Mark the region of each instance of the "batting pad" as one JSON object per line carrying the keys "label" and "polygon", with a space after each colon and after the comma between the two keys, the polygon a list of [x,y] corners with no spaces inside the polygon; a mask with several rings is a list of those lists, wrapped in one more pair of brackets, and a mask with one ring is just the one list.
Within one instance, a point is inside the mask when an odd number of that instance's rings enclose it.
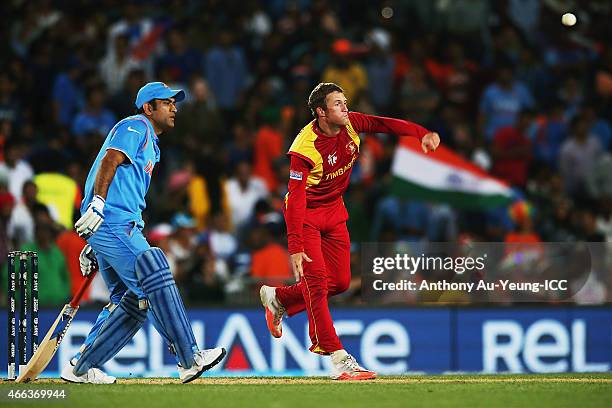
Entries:
{"label": "batting pad", "polygon": [[85,349],[75,366],[74,373],[78,376],[85,374],[90,368],[99,367],[116,355],[132,338],[142,326],[146,318],[147,314],[146,310],[140,310],[138,306],[138,298],[133,292],[127,291],[122,298],[119,304],[108,316],[102,325],[91,345]]}
{"label": "batting pad", "polygon": [[148,300],[150,312],[154,315],[158,328],[163,336],[170,341],[172,346],[176,352],[181,367],[190,368],[194,363],[193,353],[198,350],[194,335],[186,314],[184,306],[172,275],[165,255],[161,249],[152,247],[139,255],[136,260],[136,275]]}

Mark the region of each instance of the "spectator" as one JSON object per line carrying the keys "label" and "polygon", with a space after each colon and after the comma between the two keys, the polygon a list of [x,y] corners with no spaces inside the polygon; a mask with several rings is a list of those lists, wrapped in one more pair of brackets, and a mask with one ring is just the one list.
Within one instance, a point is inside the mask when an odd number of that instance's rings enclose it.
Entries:
{"label": "spectator", "polygon": [[552,214],[543,220],[538,229],[543,239],[547,242],[571,242],[577,239],[576,235],[571,224],[571,219],[573,211],[571,202],[566,198],[561,198],[552,202],[551,208]]}
{"label": "spectator", "polygon": [[127,79],[130,72],[137,70],[142,68],[142,64],[133,57],[130,53],[128,34],[124,33],[116,36],[114,40],[114,47],[108,49],[106,55],[99,65],[99,69],[100,75],[106,86],[106,88],[111,95],[121,91],[125,85]]}
{"label": "spectator", "polygon": [[426,71],[421,65],[413,65],[411,71],[407,73],[401,86],[401,95],[402,97],[400,105],[404,117],[408,120],[419,123],[429,123],[432,116],[440,101],[440,95],[433,85],[432,81],[427,76]]}
{"label": "spectator", "polygon": [[564,80],[557,94],[558,99],[565,105],[565,117],[567,121],[571,121],[580,110],[584,102],[585,96],[581,86],[578,80],[575,76],[567,76]]}
{"label": "spectator", "polygon": [[34,240],[34,228],[35,226],[33,214],[36,205],[44,205],[37,200],[38,188],[33,181],[29,180],[23,184],[23,193],[21,199],[17,203],[11,214],[8,226],[8,237],[12,240],[14,247],[18,247],[26,243]]}
{"label": "spectator", "polygon": [[253,151],[253,137],[246,123],[242,122],[237,122],[232,129],[233,134],[232,139],[229,143],[227,143],[224,149],[226,157],[225,158],[225,164],[226,172],[230,173],[234,171],[237,166],[242,162],[247,162],[252,163]]}
{"label": "spectator", "polygon": [[594,134],[599,140],[602,148],[607,149],[612,145],[612,127],[607,120],[598,116],[597,107],[593,104],[589,103],[584,105],[581,113],[587,123],[590,130],[589,133]]}
{"label": "spectator", "polygon": [[519,252],[523,253],[527,256],[531,256],[538,257],[542,255],[544,248],[541,244],[541,239],[537,233],[533,229],[533,219],[534,215],[532,206],[528,203],[524,201],[517,201],[509,208],[510,216],[515,225],[515,229],[507,234],[504,240],[506,244],[505,251],[506,256]]}
{"label": "spectator", "polygon": [[591,169],[586,176],[586,188],[589,197],[596,199],[604,199],[612,197],[612,155],[608,150],[595,159],[595,161],[592,165]]}
{"label": "spectator", "polygon": [[14,127],[19,123],[21,112],[20,104],[16,94],[16,79],[11,77],[10,73],[0,71],[0,122],[7,122]]}
{"label": "spectator", "polygon": [[560,153],[559,162],[559,170],[564,183],[564,188],[568,195],[575,198],[583,198],[586,194],[586,185],[587,177],[597,159],[602,152],[602,149],[598,139],[589,133],[588,122],[582,117],[578,117],[573,120],[571,127],[572,137],[562,144]]}
{"label": "spectator", "polygon": [[0,164],[0,172],[8,172],[8,185],[9,191],[13,197],[18,203],[21,199],[22,193],[24,183],[34,177],[34,173],[32,168],[28,162],[23,159],[26,147],[22,141],[13,138],[5,142],[4,149],[4,162]]}
{"label": "spectator", "polygon": [[260,225],[251,231],[250,238],[251,245],[255,248],[252,253],[251,272],[251,277],[264,284],[281,284],[290,281],[293,276],[289,262],[289,255],[285,247],[281,245],[273,239],[274,225]]}
{"label": "spectator", "polygon": [[544,164],[551,169],[556,169],[558,165],[559,152],[563,143],[567,137],[568,131],[568,127],[564,115],[564,107],[559,101],[555,101],[548,109],[547,114],[542,116],[540,119],[534,142],[534,156],[537,161]]}
{"label": "spectator", "polygon": [[230,230],[228,217],[223,212],[218,212],[210,217],[210,224],[208,229],[199,239],[207,242],[213,256],[217,259],[225,262],[234,256],[238,249],[238,242]]}
{"label": "spectator", "polygon": [[65,175],[58,173],[42,173],[34,176],[34,182],[38,188],[38,192],[37,199],[42,203],[50,207],[49,210],[54,215],[55,221],[59,222],[64,228],[73,229],[75,211],[79,210],[82,198],[82,191],[73,179]]}
{"label": "spectator", "polygon": [[369,32],[367,38],[369,44],[371,48],[365,67],[368,80],[368,95],[370,100],[376,109],[380,114],[388,114],[392,102],[393,92],[393,73],[395,70],[395,60],[391,51],[391,35],[385,29],[377,28]]}
{"label": "spectator", "polygon": [[[161,34],[156,32],[153,20],[145,13],[144,6],[138,2],[132,1],[128,1],[122,5],[122,17],[108,28],[107,49],[107,53],[114,54],[113,49],[116,43],[115,39],[119,36],[127,35],[130,48],[131,51],[140,48],[139,53],[148,53],[152,51],[152,47],[147,43],[156,38]],[[147,58],[146,54],[140,55],[140,59]]]}
{"label": "spectator", "polygon": [[205,75],[216,99],[218,106],[224,114],[225,120],[231,123],[235,117],[235,113],[247,85],[248,65],[242,47],[234,42],[233,36],[230,31],[225,29],[219,33],[217,44],[208,50],[204,58],[204,65]]}
{"label": "spectator", "polygon": [[348,101],[348,103],[354,106],[358,104],[368,86],[368,81],[367,72],[361,64],[353,59],[350,53],[354,52],[351,42],[344,38],[333,41],[332,48],[333,58],[330,64],[324,70],[322,74],[322,82],[332,82],[341,86]]}
{"label": "spectator", "polygon": [[182,28],[176,27],[167,32],[166,37],[166,52],[156,60],[156,73],[163,69],[168,69],[170,73],[173,82],[177,82],[188,83],[193,75],[201,72],[201,63],[202,57],[198,51],[193,48],[189,47],[184,35]]}
{"label": "spectator", "polygon": [[171,271],[175,280],[183,285],[189,285],[190,275],[196,263],[196,259],[193,255],[197,244],[195,232],[195,224],[194,219],[183,213],[176,213],[172,218],[172,233],[168,240],[166,254],[172,267]]}
{"label": "spectator", "polygon": [[532,158],[532,150],[531,143],[527,135],[527,131],[533,120],[533,113],[530,111],[522,111],[519,115],[515,126],[511,126],[500,128],[496,133],[493,139],[492,146],[493,170],[493,174],[505,180],[510,184],[514,186],[524,188],[527,182],[529,166]]}
{"label": "spectator", "polygon": [[56,124],[63,127],[70,128],[72,124],[74,115],[84,106],[84,91],[81,82],[82,78],[85,74],[85,66],[75,55],[68,59],[65,70],[56,76],[53,86],[52,94],[53,110]]}
{"label": "spectator", "polygon": [[256,202],[267,197],[268,192],[263,180],[257,177],[252,174],[252,167],[249,162],[243,161],[236,165],[235,176],[229,179],[225,184],[225,188],[230,207],[232,226],[235,231],[239,231],[251,218]]}
{"label": "spectator", "polygon": [[276,108],[270,108],[260,114],[260,118],[262,123],[255,135],[254,150],[253,174],[266,182],[267,190],[271,192],[277,190],[278,181],[275,174],[273,166],[275,161],[283,156],[284,138],[279,128],[280,120],[280,111]]}
{"label": "spectator", "polygon": [[[63,229],[58,235],[56,241],[56,245],[62,253],[66,262],[68,272],[70,287],[70,292],[71,296],[75,296],[84,279],[80,271],[79,256],[81,251],[87,243],[84,239],[80,237],[73,229]],[[88,299],[88,293],[86,293],[84,300]]]}
{"label": "spectator", "polygon": [[183,104],[178,112],[176,133],[180,138],[181,148],[186,149],[191,152],[201,154],[213,158],[215,152],[221,143],[224,135],[224,128],[222,118],[218,110],[207,81],[200,76],[194,76],[191,82],[191,93],[192,99]]}
{"label": "spectator", "polygon": [[14,199],[10,193],[6,190],[6,184],[0,182],[0,256],[1,258],[0,265],[3,264],[8,254],[9,249],[11,248],[7,233],[7,227],[11,213],[14,207],[15,203]]}
{"label": "spectator", "polygon": [[58,247],[55,243],[55,231],[52,225],[45,223],[37,223],[35,229],[35,240],[21,247],[20,251],[34,251],[38,253],[39,261],[39,287],[45,289],[39,291],[39,302],[41,306],[58,306],[64,304],[69,297],[69,288],[71,287],[67,273],[67,268],[64,256]]}
{"label": "spectator", "polygon": [[138,91],[145,83],[145,71],[142,69],[135,69],[128,72],[124,86],[117,92],[110,96],[108,106],[116,117],[127,117],[134,113],[134,103]]}
{"label": "spectator", "polygon": [[526,109],[532,109],[535,107],[533,98],[529,90],[521,83],[514,80],[512,67],[507,63],[497,67],[497,81],[486,87],[482,95],[480,102],[480,116],[479,120],[481,131],[484,136],[486,141],[491,141],[498,129],[507,126],[513,126],[520,111]]}
{"label": "spectator", "polygon": [[117,120],[113,113],[105,107],[106,99],[106,92],[102,83],[97,83],[89,86],[86,95],[86,105],[82,111],[77,114],[73,122],[72,131],[82,145],[96,144],[104,139]]}

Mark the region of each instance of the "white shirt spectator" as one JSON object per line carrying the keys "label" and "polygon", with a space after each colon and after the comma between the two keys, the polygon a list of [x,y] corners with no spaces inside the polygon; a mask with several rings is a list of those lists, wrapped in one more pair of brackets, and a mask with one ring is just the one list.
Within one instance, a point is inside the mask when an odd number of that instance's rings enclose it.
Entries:
{"label": "white shirt spectator", "polygon": [[137,61],[131,56],[127,56],[122,60],[119,59],[116,54],[108,53],[101,62],[99,68],[101,76],[107,88],[108,92],[112,95],[122,90],[128,75],[130,71],[137,69],[143,68],[142,64]]}
{"label": "white shirt spectator", "polygon": [[588,175],[591,171],[594,164],[602,152],[602,148],[598,139],[590,134],[584,142],[579,142],[573,137],[565,141],[562,146],[560,151],[559,164],[560,173],[564,182],[565,188],[570,195],[580,191],[581,188],[586,189],[586,182]]}
{"label": "white shirt spectator", "polygon": [[16,201],[16,202],[20,202],[22,195],[22,190],[24,183],[34,177],[34,173],[30,164],[23,160],[18,160],[13,168],[7,166],[6,162],[0,163],[0,172],[8,172],[8,178],[9,182],[8,185],[9,191]]}
{"label": "white shirt spectator", "polygon": [[35,224],[32,215],[27,207],[23,202],[19,202],[13,209],[8,223],[7,232],[9,238],[20,245],[34,240],[34,234]]}
{"label": "white shirt spectator", "polygon": [[268,192],[264,181],[258,177],[251,176],[248,181],[246,188],[242,188],[237,178],[231,178],[226,182],[225,187],[231,213],[231,219],[234,229],[240,228],[250,219],[253,213],[256,202],[267,197]]}

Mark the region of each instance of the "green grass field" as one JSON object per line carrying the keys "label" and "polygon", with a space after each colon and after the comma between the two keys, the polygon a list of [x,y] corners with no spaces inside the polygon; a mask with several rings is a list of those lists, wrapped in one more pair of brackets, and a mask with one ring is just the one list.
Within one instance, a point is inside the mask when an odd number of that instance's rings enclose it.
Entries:
{"label": "green grass field", "polygon": [[[186,385],[180,384],[177,379],[120,379],[117,384],[102,386],[63,383],[59,380],[40,380],[33,384],[17,384],[6,382],[0,384],[0,406],[31,407],[50,406],[120,408],[153,407],[176,408],[201,407],[252,407],[283,408],[366,407],[370,408],[387,407],[567,407],[577,408],[598,407],[612,407],[612,373],[603,374],[507,375],[399,376],[389,376],[366,382],[335,382],[322,377],[296,378],[269,378],[255,377],[229,378],[207,377]],[[24,389],[59,389],[66,389],[67,399],[55,402],[51,400],[11,400],[7,397],[9,390]]]}

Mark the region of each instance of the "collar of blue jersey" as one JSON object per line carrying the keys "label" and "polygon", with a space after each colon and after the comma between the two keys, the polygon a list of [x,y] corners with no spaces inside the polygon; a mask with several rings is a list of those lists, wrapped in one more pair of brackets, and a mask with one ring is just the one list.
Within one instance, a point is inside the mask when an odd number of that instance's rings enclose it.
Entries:
{"label": "collar of blue jersey", "polygon": [[146,116],[142,114],[138,114],[137,117],[139,117],[143,119],[147,125],[149,131],[153,136],[154,140],[157,142],[159,139],[155,132],[152,124],[148,118]]}

